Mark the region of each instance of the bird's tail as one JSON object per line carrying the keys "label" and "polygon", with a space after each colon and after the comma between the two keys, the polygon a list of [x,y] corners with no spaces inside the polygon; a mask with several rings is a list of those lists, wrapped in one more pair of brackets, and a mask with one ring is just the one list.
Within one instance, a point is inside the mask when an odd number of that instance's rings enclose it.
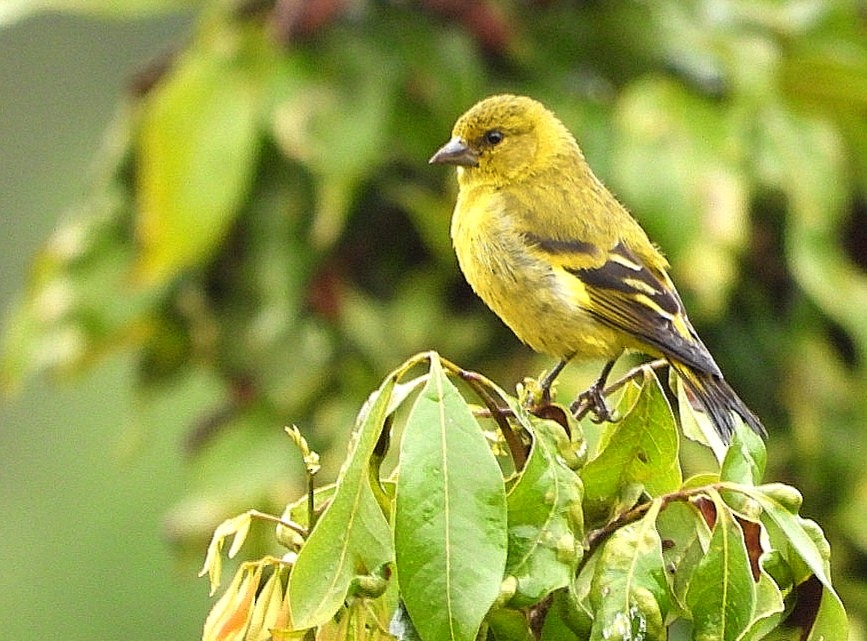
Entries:
{"label": "bird's tail", "polygon": [[739,397],[731,387],[721,376],[698,371],[685,364],[671,360],[671,365],[684,383],[687,389],[706,413],[725,444],[729,443],[735,428],[734,415],[738,415],[753,431],[763,437],[767,437],[767,432],[759,419]]}

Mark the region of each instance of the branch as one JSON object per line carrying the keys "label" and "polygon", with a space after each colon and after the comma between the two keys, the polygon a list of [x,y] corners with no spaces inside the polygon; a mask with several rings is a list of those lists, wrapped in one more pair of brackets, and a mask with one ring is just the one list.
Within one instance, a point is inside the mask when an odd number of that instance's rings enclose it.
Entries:
{"label": "branch", "polygon": [[726,488],[726,483],[719,482],[703,486],[678,490],[641,504],[619,514],[613,519],[600,528],[591,531],[586,535],[584,543],[585,553],[576,571],[576,576],[589,559],[608,537],[620,528],[640,520],[647,512],[653,503],[658,500],[661,504],[660,511],[664,510],[668,504],[678,501],[689,501],[692,497],[706,492],[710,489],[720,490]]}
{"label": "branch", "polygon": [[459,377],[470,385],[482,401],[498,425],[510,451],[516,471],[520,472],[525,467],[527,454],[523,443],[508,421],[508,417],[512,415],[512,410],[498,405],[496,401],[488,392],[484,384],[487,379],[475,372],[461,370]]}
{"label": "branch", "polygon": [[482,375],[476,372],[465,370],[445,359],[441,358],[443,365],[471,387],[496,422],[510,451],[516,471],[520,472],[525,466],[527,454],[523,443],[509,422],[508,417],[513,415],[512,409],[506,407],[502,407],[490,393],[489,389],[493,384]]}

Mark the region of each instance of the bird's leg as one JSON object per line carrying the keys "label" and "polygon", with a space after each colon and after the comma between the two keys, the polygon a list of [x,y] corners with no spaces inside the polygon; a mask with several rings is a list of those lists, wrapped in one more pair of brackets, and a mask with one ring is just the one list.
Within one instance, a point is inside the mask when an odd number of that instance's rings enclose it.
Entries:
{"label": "bird's leg", "polygon": [[559,361],[546,375],[542,380],[540,384],[540,388],[542,393],[542,403],[546,404],[550,403],[550,390],[555,380],[569,362],[570,358],[567,357]]}
{"label": "bird's leg", "polygon": [[595,415],[594,422],[599,423],[612,421],[613,415],[607,406],[603,393],[607,379],[616,362],[617,358],[614,358],[606,363],[601,372],[599,377],[586,391],[582,392],[572,404],[570,408],[575,417],[579,419],[590,410]]}

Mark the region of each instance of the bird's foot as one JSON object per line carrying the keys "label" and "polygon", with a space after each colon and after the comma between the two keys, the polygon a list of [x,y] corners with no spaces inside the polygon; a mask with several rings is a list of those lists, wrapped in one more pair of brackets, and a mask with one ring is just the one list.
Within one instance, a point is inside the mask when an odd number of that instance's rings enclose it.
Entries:
{"label": "bird's foot", "polygon": [[580,420],[589,412],[593,413],[592,421],[598,424],[605,422],[614,422],[618,420],[607,406],[605,398],[605,388],[607,379],[617,360],[615,357],[606,363],[601,372],[599,377],[593,385],[577,397],[570,407],[572,413],[576,420]]}
{"label": "bird's foot", "polygon": [[589,412],[593,415],[590,419],[595,423],[600,424],[604,422],[614,422],[617,420],[613,411],[608,408],[603,391],[604,391],[604,382],[600,380],[595,383],[589,388],[580,394],[570,406],[570,409],[574,417],[579,420]]}

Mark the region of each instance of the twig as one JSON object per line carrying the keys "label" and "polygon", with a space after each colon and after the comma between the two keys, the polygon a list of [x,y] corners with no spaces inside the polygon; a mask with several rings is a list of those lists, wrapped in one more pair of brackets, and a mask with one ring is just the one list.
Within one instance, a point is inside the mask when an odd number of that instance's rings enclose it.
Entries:
{"label": "twig", "polygon": [[310,449],[309,445],[297,426],[285,427],[284,430],[293,441],[302,456],[302,460],[305,466],[307,485],[307,503],[308,529],[312,531],[318,517],[318,515],[315,510],[315,477],[321,467],[318,453]]}
{"label": "twig", "polygon": [[508,416],[514,416],[510,408],[500,406],[489,391],[491,384],[489,380],[479,373],[462,369],[453,363],[441,358],[444,367],[456,375],[470,386],[479,398],[497,424],[510,451],[516,471],[522,471],[526,462],[527,454],[519,436],[514,431],[508,420]]}
{"label": "twig", "polygon": [[640,520],[647,512],[655,501],[660,501],[660,511],[666,508],[670,503],[680,501],[687,501],[694,496],[706,492],[710,489],[720,490],[726,488],[726,483],[722,482],[702,486],[679,490],[659,497],[653,500],[634,507],[620,514],[600,528],[590,531],[586,536],[584,541],[585,553],[575,575],[580,572],[583,566],[608,537],[620,528]]}
{"label": "twig", "polygon": [[269,514],[253,509],[248,512],[251,516],[261,520],[274,523],[282,526],[297,533],[303,537],[306,537],[309,533],[309,529],[291,520],[289,520]]}
{"label": "twig", "polygon": [[484,385],[487,379],[475,372],[461,370],[458,374],[460,378],[469,384],[484,404],[498,425],[512,456],[516,471],[520,472],[525,466],[527,454],[519,436],[514,431],[508,420],[508,416],[512,415],[511,409],[500,407]]}

